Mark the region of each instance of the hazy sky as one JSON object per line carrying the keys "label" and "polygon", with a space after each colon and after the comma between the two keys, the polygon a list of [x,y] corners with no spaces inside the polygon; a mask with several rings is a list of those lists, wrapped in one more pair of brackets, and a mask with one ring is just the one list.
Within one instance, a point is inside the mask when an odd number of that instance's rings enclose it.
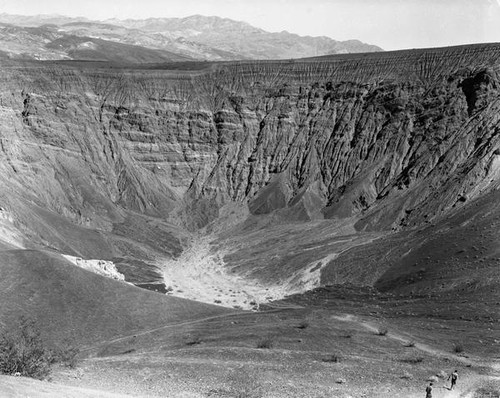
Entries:
{"label": "hazy sky", "polygon": [[304,35],[318,36],[323,35],[339,40],[345,40],[355,38],[365,42],[378,45],[387,50],[406,48],[429,47],[484,42],[500,42],[500,0],[77,0],[0,0],[0,12],[29,15],[42,14],[59,14],[73,16],[83,16],[93,19],[119,18],[182,17],[196,14],[221,16],[246,22],[269,31],[287,31]]}

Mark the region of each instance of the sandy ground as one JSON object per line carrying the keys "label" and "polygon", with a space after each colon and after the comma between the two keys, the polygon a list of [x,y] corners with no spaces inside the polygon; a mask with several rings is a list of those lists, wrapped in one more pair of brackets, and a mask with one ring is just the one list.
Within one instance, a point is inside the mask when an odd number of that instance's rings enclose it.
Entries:
{"label": "sandy ground", "polygon": [[[320,259],[316,259],[297,272],[284,278],[278,283],[264,283],[233,271],[224,262],[223,258],[227,253],[221,252],[215,253],[211,248],[211,241],[215,240],[215,236],[207,235],[193,238],[178,259],[161,261],[156,265],[162,270],[165,285],[170,290],[167,294],[212,304],[249,310],[258,310],[259,305],[282,299],[289,295],[303,293],[320,286],[321,270],[331,261],[337,257],[344,251],[352,247],[347,247],[336,252],[332,252]],[[370,239],[363,242],[364,245],[374,240]],[[308,250],[313,250],[317,247],[313,247]]]}
{"label": "sandy ground", "polygon": [[[299,272],[284,279],[278,284],[265,284],[258,281],[233,272],[224,263],[223,258],[225,253],[212,253],[210,243],[213,238],[209,236],[192,239],[188,248],[186,248],[180,257],[174,260],[165,260],[157,265],[163,270],[164,283],[170,291],[167,294],[212,304],[217,304],[228,307],[247,309],[258,309],[260,304],[281,299],[290,294],[301,293],[319,286],[321,269],[316,266],[318,261],[307,265]],[[331,253],[321,261],[324,265],[341,253]]]}
{"label": "sandy ground", "polygon": [[0,397],[3,398],[120,398],[135,397],[121,393],[117,394],[100,390],[62,385],[23,377],[4,376],[0,374]]}

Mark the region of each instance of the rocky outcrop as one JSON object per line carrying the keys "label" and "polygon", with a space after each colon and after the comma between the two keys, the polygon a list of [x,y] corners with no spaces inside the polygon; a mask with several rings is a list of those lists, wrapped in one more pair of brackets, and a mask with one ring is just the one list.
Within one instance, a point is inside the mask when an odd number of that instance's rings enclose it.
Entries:
{"label": "rocky outcrop", "polygon": [[100,260],[92,259],[94,260],[85,260],[81,258],[67,255],[63,255],[64,259],[65,258],[75,265],[81,268],[85,269],[89,271],[115,280],[124,281],[125,279],[124,275],[118,272],[114,263],[110,261]]}

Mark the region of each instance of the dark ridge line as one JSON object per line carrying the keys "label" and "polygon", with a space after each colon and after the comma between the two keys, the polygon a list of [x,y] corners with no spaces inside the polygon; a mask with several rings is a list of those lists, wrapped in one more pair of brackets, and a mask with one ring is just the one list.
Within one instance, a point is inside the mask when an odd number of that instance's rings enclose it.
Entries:
{"label": "dark ridge line", "polygon": [[303,58],[300,60],[328,60],[332,58],[346,58],[350,59],[359,58],[363,58],[367,56],[381,56],[379,57],[398,55],[418,53],[425,53],[450,51],[454,51],[458,50],[462,51],[466,49],[477,48],[498,48],[500,51],[500,42],[492,42],[488,43],[482,43],[466,44],[450,46],[434,47],[416,48],[384,51],[380,52],[349,53],[345,54],[335,54]]}

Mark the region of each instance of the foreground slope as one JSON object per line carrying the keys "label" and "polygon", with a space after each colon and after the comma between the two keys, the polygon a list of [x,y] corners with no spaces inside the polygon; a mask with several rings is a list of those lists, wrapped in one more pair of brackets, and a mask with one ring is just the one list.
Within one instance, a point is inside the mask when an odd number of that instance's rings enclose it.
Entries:
{"label": "foreground slope", "polygon": [[78,347],[89,343],[110,339],[117,336],[138,333],[142,330],[228,313],[224,308],[206,305],[172,297],[168,297],[100,276],[75,266],[57,254],[31,250],[8,250],[0,252],[0,300],[2,304],[0,310],[1,329],[5,329],[15,325],[21,315],[34,319],[41,329],[45,338],[52,343],[59,343],[65,340]]}
{"label": "foreground slope", "polygon": [[[102,396],[111,393],[131,394],[143,397],[221,397],[242,395],[273,398],[331,396],[346,398],[356,396],[410,398],[419,397],[430,379],[434,380],[436,396],[488,397],[499,392],[498,363],[491,354],[481,354],[498,335],[498,326],[481,328],[480,332],[465,320],[431,319],[433,307],[427,300],[403,300],[389,296],[338,288],[315,292],[315,299],[297,298],[282,304],[282,308],[266,312],[250,312],[174,325],[96,344],[84,352],[90,356],[81,361],[77,370],[60,369],[53,374],[54,384],[44,386],[55,393],[70,386],[79,387],[68,391],[81,394],[81,388],[103,391]],[[456,391],[448,391],[447,373],[457,368],[460,376]],[[469,332],[475,337],[463,342],[466,352],[454,353],[451,339],[464,338]],[[25,382],[13,380],[0,381],[0,386],[17,386],[25,389]],[[378,334],[384,327],[389,331],[385,336]],[[468,344],[479,337],[480,341],[473,345]],[[298,303],[307,304],[307,308],[301,308]]]}

